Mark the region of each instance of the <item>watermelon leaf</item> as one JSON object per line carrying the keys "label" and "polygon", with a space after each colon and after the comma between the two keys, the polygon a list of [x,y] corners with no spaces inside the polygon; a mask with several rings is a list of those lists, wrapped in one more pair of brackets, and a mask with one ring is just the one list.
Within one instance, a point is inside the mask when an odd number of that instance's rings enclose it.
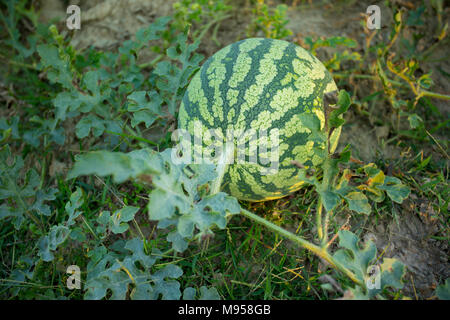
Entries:
{"label": "watermelon leaf", "polygon": [[123,233],[128,230],[129,227],[127,222],[133,220],[135,215],[139,209],[139,208],[131,206],[125,206],[121,209],[116,211],[110,218],[111,231],[115,234]]}
{"label": "watermelon leaf", "polygon": [[10,218],[12,218],[13,226],[18,230],[27,216],[34,220],[35,224],[40,224],[36,218],[35,214],[42,216],[51,216],[51,208],[45,202],[51,201],[55,199],[57,190],[53,188],[45,189],[40,189],[40,178],[37,172],[33,168],[23,173],[24,161],[21,156],[13,156],[8,145],[0,149],[0,200],[10,199],[12,202],[6,201],[0,206],[0,220]]}
{"label": "watermelon leaf", "polygon": [[194,231],[198,229],[197,237],[211,233],[210,229],[215,225],[221,229],[225,228],[227,222],[226,217],[229,214],[236,214],[240,212],[240,207],[236,199],[222,192],[204,195],[200,194],[201,186],[212,182],[216,176],[214,165],[195,165],[188,168],[184,165],[176,165],[171,162],[171,150],[169,149],[164,151],[161,155],[166,165],[166,169],[163,174],[154,177],[153,183],[156,188],[150,194],[150,200],[148,205],[149,215],[150,219],[159,221],[165,224],[170,221],[169,225],[176,225],[176,231],[171,233],[169,240],[176,251],[181,252],[187,248],[186,240],[194,237]]}
{"label": "watermelon leaf", "polygon": [[382,292],[384,289],[389,288],[398,289],[402,289],[403,287],[402,279],[405,273],[406,269],[404,265],[399,261],[395,259],[389,258],[384,258],[380,266],[380,283],[378,288],[368,288],[369,296],[372,297]]}
{"label": "watermelon leaf", "polygon": [[[364,284],[367,290],[367,294],[356,288],[351,290],[354,299],[362,299],[373,298],[387,288],[401,289],[403,286],[402,279],[405,273],[405,266],[398,260],[390,258],[384,258],[383,262],[375,268],[377,274],[368,275],[370,268],[376,257],[377,251],[376,247],[373,242],[369,240],[362,249],[358,244],[359,240],[357,236],[349,231],[345,230],[341,230],[338,234],[339,238],[339,246],[343,248],[334,253],[333,258],[340,263],[353,272],[359,281]],[[373,282],[373,278],[380,280]]]}
{"label": "watermelon leaf", "polygon": [[341,201],[339,196],[335,191],[330,188],[327,189],[322,191],[318,191],[322,199],[322,202],[325,208],[328,212],[334,209],[340,202]]}
{"label": "watermelon leaf", "polygon": [[129,179],[140,179],[145,182],[145,178],[151,174],[160,172],[162,169],[162,164],[158,161],[157,154],[153,151],[149,149],[143,149],[127,153],[103,151],[95,151],[76,156],[76,161],[74,166],[68,174],[67,179],[72,179],[79,176],[95,174],[101,176],[105,176],[112,175],[115,183],[121,183]]}
{"label": "watermelon leaf", "polygon": [[445,282],[445,284],[443,284],[437,287],[436,291],[436,295],[437,295],[439,299],[444,300],[450,300],[450,278],[447,278]]}
{"label": "watermelon leaf", "polygon": [[342,117],[342,114],[346,112],[350,106],[351,104],[351,99],[349,94],[344,90],[340,90],[338,95],[338,99],[337,103],[338,109],[333,110],[329,115],[328,122],[329,129],[330,128],[337,128],[341,126],[345,123],[345,121]]}
{"label": "watermelon leaf", "polygon": [[[208,289],[206,286],[201,286],[199,292],[200,290],[200,295],[197,300],[220,300],[220,296],[216,289],[212,287]],[[197,290],[191,287],[187,287],[183,292],[183,300],[195,300],[196,298]]]}
{"label": "watermelon leaf", "polygon": [[171,59],[181,63],[181,68],[177,67],[175,63],[167,61],[158,62],[153,72],[158,76],[156,80],[156,87],[160,90],[160,94],[168,106],[169,112],[174,115],[178,104],[184,94],[185,89],[191,76],[199,69],[199,63],[203,60],[203,56],[195,52],[195,51],[199,45],[198,41],[192,44],[187,44],[187,34],[178,34],[175,45],[167,49],[167,56]]}
{"label": "watermelon leaf", "polygon": [[364,214],[369,215],[371,211],[371,207],[366,196],[361,192],[356,191],[352,191],[343,196],[343,197],[349,205],[349,209],[359,213],[363,213]]}
{"label": "watermelon leaf", "polygon": [[385,190],[387,194],[394,202],[400,203],[404,202],[402,201],[407,198],[410,192],[410,190],[407,186],[403,185],[399,179],[394,177],[386,176],[383,185],[378,186],[378,189]]}
{"label": "watermelon leaf", "polygon": [[[195,236],[199,237],[210,233],[213,226],[225,228],[227,214],[236,214],[240,213],[240,207],[236,199],[222,192],[215,194],[210,194],[201,186],[208,185],[216,178],[215,165],[196,165],[174,164],[171,159],[173,150],[167,149],[161,153],[145,149],[128,153],[99,151],[90,152],[76,157],[76,163],[68,175],[68,180],[82,175],[95,174],[102,176],[112,175],[115,182],[120,183],[130,179],[133,179],[152,184],[154,188],[150,193],[148,206],[149,218],[160,222],[166,227],[174,225],[177,230],[171,232],[168,239],[175,251],[182,252],[187,248],[187,240]],[[123,233],[129,228],[126,222],[131,221],[138,209],[134,207],[126,207],[109,217],[110,213],[104,212],[100,217],[103,230],[108,223],[113,233]],[[193,234],[198,229],[199,233]],[[110,164],[106,167],[104,163]]]}
{"label": "watermelon leaf", "polygon": [[56,250],[58,247],[60,245],[69,237],[70,233],[70,229],[63,225],[55,225],[57,226],[52,226],[48,235],[41,237],[38,242],[38,250],[39,250],[38,254],[42,259],[42,260],[47,262],[53,260],[54,258],[52,251]]}
{"label": "watermelon leaf", "polygon": [[74,76],[70,68],[68,63],[66,63],[60,55],[58,48],[54,45],[48,44],[42,44],[37,46],[37,51],[41,58],[41,66],[42,70],[46,69],[48,79],[53,83],[59,83],[65,88],[70,90],[73,87],[72,80]]}
{"label": "watermelon leaf", "polygon": [[161,109],[162,99],[155,90],[148,92],[148,95],[151,101],[147,101],[147,91],[136,91],[131,94],[127,96],[128,101],[128,111],[133,112],[133,117],[131,121],[131,124],[133,128],[143,122],[145,123],[146,128],[150,127],[159,115],[161,113]]}

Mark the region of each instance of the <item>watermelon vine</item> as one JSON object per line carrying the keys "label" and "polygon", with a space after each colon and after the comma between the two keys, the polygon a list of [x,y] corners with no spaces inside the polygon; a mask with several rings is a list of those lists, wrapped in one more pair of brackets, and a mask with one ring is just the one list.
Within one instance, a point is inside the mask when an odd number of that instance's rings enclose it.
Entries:
{"label": "watermelon vine", "polygon": [[[367,181],[359,185],[354,185],[347,168],[342,173],[339,166],[351,161],[350,152],[348,148],[338,155],[329,153],[323,163],[322,168],[318,167],[315,175],[308,177],[306,169],[301,169],[299,178],[314,186],[319,195],[316,212],[317,218],[317,244],[300,237],[241,207],[235,198],[216,189],[221,185],[226,165],[172,164],[172,150],[168,149],[161,153],[150,150],[138,150],[126,154],[115,152],[99,151],[77,156],[76,162],[68,177],[70,179],[83,175],[92,174],[103,176],[112,175],[116,183],[121,183],[129,179],[148,185],[149,181],[153,189],[150,193],[148,207],[150,219],[158,221],[161,227],[175,226],[175,230],[167,236],[175,252],[183,252],[194,238],[198,240],[214,232],[215,228],[223,229],[232,215],[240,214],[310,251],[350,278],[358,286],[351,290],[358,297],[373,298],[389,287],[397,289],[402,287],[401,279],[405,271],[404,267],[398,260],[386,259],[381,265],[382,286],[374,289],[367,288],[367,282],[372,276],[367,273],[369,266],[376,261],[376,248],[372,242],[367,242],[363,248],[359,248],[359,239],[351,232],[342,229],[338,234],[340,249],[333,253],[329,252],[333,240],[328,240],[328,225],[333,216],[333,210],[343,202],[347,203],[349,209],[361,214],[370,214],[370,206],[367,197],[362,190],[366,191],[370,197],[376,201],[382,201],[386,193],[395,202],[401,203],[409,193],[409,189],[394,178],[386,176],[372,164],[360,168],[366,175]],[[344,91],[340,91],[337,107],[327,106],[329,132],[344,124],[340,116],[350,107],[350,96]],[[105,161],[113,165],[104,166]]]}

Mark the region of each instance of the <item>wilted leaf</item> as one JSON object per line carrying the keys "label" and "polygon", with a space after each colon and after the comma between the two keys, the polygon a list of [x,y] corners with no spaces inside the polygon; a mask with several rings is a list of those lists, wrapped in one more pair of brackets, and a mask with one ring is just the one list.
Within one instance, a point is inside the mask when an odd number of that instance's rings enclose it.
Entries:
{"label": "wilted leaf", "polygon": [[149,99],[151,101],[147,101],[147,91],[136,91],[131,94],[126,98],[129,100],[128,109],[133,115],[131,123],[132,127],[136,126],[142,122],[144,122],[146,127],[150,127],[161,112],[162,99],[156,91],[152,91],[148,93]]}
{"label": "wilted leaf", "polygon": [[332,210],[339,204],[341,200],[338,194],[334,191],[330,189],[328,189],[323,191],[319,191],[324,207],[327,211],[331,211]]}
{"label": "wilted leaf", "polygon": [[162,174],[155,175],[152,180],[153,184],[156,188],[150,193],[150,200],[148,206],[150,220],[165,221],[170,218],[176,226],[177,234],[171,233],[169,238],[172,243],[174,249],[180,252],[187,247],[186,238],[192,238],[196,229],[202,234],[207,234],[214,225],[222,229],[226,227],[226,214],[236,214],[240,212],[240,207],[236,199],[221,192],[213,195],[207,195],[201,196],[199,193],[199,187],[213,180],[216,176],[214,166],[208,165],[189,166],[189,170],[185,165],[176,165],[171,162],[171,150],[169,149],[161,153],[161,161],[166,164]]}
{"label": "wilted leaf", "polygon": [[56,83],[60,83],[64,88],[70,89],[73,87],[72,82],[73,76],[70,70],[67,62],[62,60],[59,54],[58,48],[56,46],[49,44],[42,44],[37,46],[37,51],[41,58],[41,61],[43,68],[47,68],[47,76],[51,82]]}
{"label": "wilted leaf", "polygon": [[370,206],[367,198],[362,192],[354,191],[345,195],[344,198],[348,204],[349,205],[349,209],[355,211],[359,213],[363,213],[367,215],[370,214],[371,210],[371,206]]}
{"label": "wilted leaf", "polygon": [[168,49],[166,53],[169,58],[176,60],[181,64],[181,69],[174,63],[167,61],[159,62],[155,67],[154,72],[158,77],[156,81],[157,88],[160,90],[160,94],[168,105],[169,111],[174,116],[177,105],[184,93],[184,90],[188,83],[188,81],[191,77],[199,68],[199,63],[203,60],[203,56],[194,52],[199,45],[199,41],[193,44],[187,44],[187,36],[184,34],[179,34],[176,39],[176,44]]}

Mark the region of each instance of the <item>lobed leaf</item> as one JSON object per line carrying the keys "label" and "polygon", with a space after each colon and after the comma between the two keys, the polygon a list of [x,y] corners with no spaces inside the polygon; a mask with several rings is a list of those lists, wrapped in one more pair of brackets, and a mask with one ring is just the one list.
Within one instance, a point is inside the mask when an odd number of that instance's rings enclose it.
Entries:
{"label": "lobed leaf", "polygon": [[449,278],[447,279],[446,279],[445,283],[437,287],[436,291],[436,295],[437,295],[439,299],[444,300],[450,300],[450,278]]}
{"label": "lobed leaf", "polygon": [[161,168],[161,164],[154,151],[148,149],[143,149],[127,153],[103,151],[95,151],[84,154],[78,155],[74,166],[68,174],[67,179],[72,179],[84,175],[90,175],[95,174],[101,176],[105,176],[112,175],[115,182],[120,183],[130,179],[136,179],[140,177],[160,172]]}
{"label": "lobed leaf", "polygon": [[122,300],[128,297],[132,299],[141,300],[152,300],[160,298],[168,300],[178,299],[181,297],[180,284],[175,280],[183,274],[182,270],[178,266],[170,264],[152,273],[152,269],[155,263],[159,258],[160,254],[159,250],[155,249],[152,255],[145,254],[142,240],[135,238],[125,242],[123,248],[124,254],[119,254],[100,247],[89,253],[91,260],[88,265],[86,285],[85,299],[93,299],[97,300],[102,299],[110,295],[110,299],[114,300],[118,299]]}

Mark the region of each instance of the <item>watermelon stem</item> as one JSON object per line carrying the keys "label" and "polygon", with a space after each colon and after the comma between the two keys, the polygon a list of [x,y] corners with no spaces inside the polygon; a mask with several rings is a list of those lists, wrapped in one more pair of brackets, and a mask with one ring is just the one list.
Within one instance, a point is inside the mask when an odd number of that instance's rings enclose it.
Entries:
{"label": "watermelon stem", "polygon": [[225,144],[225,150],[221,155],[216,166],[216,169],[217,177],[214,181],[211,187],[211,194],[215,194],[219,192],[221,187],[223,178],[226,171],[228,167],[228,164],[230,164],[233,162],[234,154],[234,145],[229,143]]}
{"label": "watermelon stem", "polygon": [[299,236],[286,230],[267,220],[245,209],[241,209],[241,214],[246,217],[264,226],[270,230],[298,244],[302,247],[312,252],[319,257],[326,261],[335,268],[339,270],[349,277],[353,281],[364,288],[366,286],[359,280],[353,272],[337,261],[334,258],[327,250],[327,246],[318,246]]}

